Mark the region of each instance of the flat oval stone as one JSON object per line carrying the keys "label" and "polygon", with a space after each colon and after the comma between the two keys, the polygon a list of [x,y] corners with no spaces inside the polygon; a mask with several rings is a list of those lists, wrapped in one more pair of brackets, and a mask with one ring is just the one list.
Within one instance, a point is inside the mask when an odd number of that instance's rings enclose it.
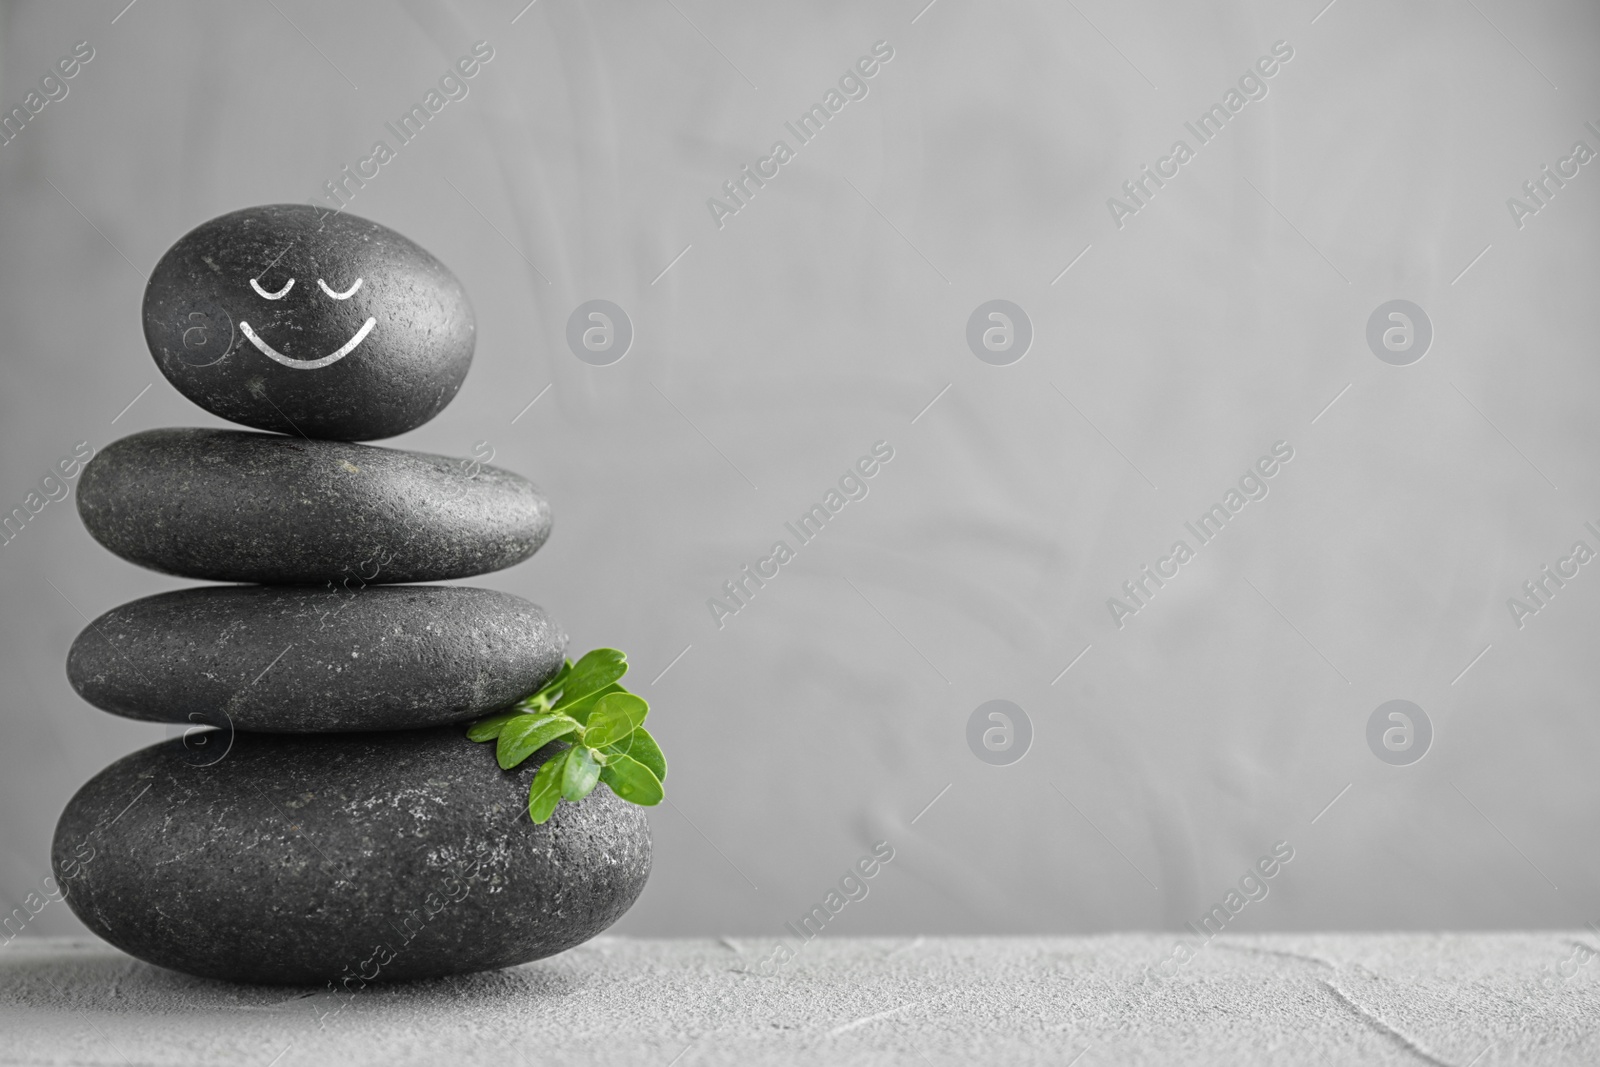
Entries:
{"label": "flat oval stone", "polygon": [[454,398],[470,366],[475,342],[475,318],[464,291],[448,267],[396,231],[347,213],[322,212],[308,205],[277,204],[243,209],[207,221],[178,240],[154,267],[143,299],[143,323],[147,344],[163,374],[185,396],[214,415],[251,427],[318,438],[357,440],[395,436],[427,422]]}
{"label": "flat oval stone", "polygon": [[269,984],[357,983],[449,975],[509,966],[549,956],[584,942],[617,921],[642,891],[651,867],[650,833],[643,810],[616,798],[603,783],[578,805],[563,801],[549,822],[534,826],[526,814],[527,791],[536,768],[555,745],[508,773],[499,770],[492,745],[469,742],[460,725],[419,731],[311,736],[238,733],[223,759],[203,765],[179,738],[135,752],[96,775],[71,799],[56,828],[51,863],[71,909],[97,936],[149,963],[204,977]]}
{"label": "flat oval stone", "polygon": [[111,443],[82,469],[77,494],[78,513],[94,539],[128,561],[165,573],[218,581],[277,583],[398,583],[463,578],[508,567],[529,558],[549,536],[550,505],[527,479],[496,467],[439,456],[356,444],[225,430],[172,428],[148,430]]}
{"label": "flat oval stone", "polygon": [[538,689],[561,668],[567,637],[539,606],[505,592],[460,586],[374,586],[355,590],[330,586],[237,586],[188,589],[151,596],[111,609],[82,631],[69,651],[66,674],[79,695],[99,709],[135,719],[211,726],[248,731],[319,733],[417,728],[470,720],[507,706]]}

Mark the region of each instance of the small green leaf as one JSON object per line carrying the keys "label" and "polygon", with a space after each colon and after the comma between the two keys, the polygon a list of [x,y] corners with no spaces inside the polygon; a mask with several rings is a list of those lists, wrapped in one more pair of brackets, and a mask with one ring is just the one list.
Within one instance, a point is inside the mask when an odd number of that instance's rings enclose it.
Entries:
{"label": "small green leaf", "polygon": [[497,760],[502,769],[508,770],[518,765],[549,742],[577,730],[579,724],[565,715],[552,713],[541,715],[520,715],[520,720],[507,724],[500,733],[497,746]]}
{"label": "small green leaf", "polygon": [[660,803],[664,797],[664,791],[658,778],[646,765],[630,756],[619,753],[610,757],[600,776],[617,796],[626,801],[643,806],[652,806]]}
{"label": "small green leaf", "polygon": [[616,753],[629,756],[643,764],[663,783],[667,775],[667,764],[659,747],[652,736],[642,727],[638,727],[628,737],[605,748],[607,754]]}
{"label": "small green leaf", "polygon": [[619,683],[613,683],[570,703],[558,704],[559,711],[570,716],[583,724],[587,724],[588,717],[599,700],[613,693],[627,692]]}
{"label": "small green leaf", "polygon": [[600,747],[620,742],[642,723],[648,714],[648,703],[634,694],[616,691],[599,699],[585,721],[585,743],[591,746]]}
{"label": "small green leaf", "polygon": [[560,710],[614,683],[624,675],[628,668],[625,654],[619,650],[602,648],[587,652],[572,668],[563,684],[562,695],[555,707]]}
{"label": "small green leaf", "polygon": [[529,814],[533,823],[540,824],[548,821],[561,799],[561,777],[568,754],[572,749],[568,749],[546,761],[536,773],[530,787],[529,798]]}
{"label": "small green leaf", "polygon": [[470,740],[477,742],[484,742],[496,739],[501,733],[506,724],[524,713],[515,710],[500,713],[478,720],[470,725],[467,735]]}
{"label": "small green leaf", "polygon": [[592,748],[582,745],[577,745],[567,751],[562,786],[562,796],[573,802],[581,801],[592,791],[599,780],[602,769]]}
{"label": "small green leaf", "polygon": [[661,803],[667,764],[654,738],[642,727],[649,710],[648,702],[626,691],[619,681],[629,669],[623,652],[602,647],[586,654],[575,663],[568,658],[548,681],[509,710],[469,723],[467,733],[473,741],[496,741],[496,758],[502,768],[512,769],[555,740],[566,738],[568,745],[537,768],[529,789],[529,815],[537,825],[549,821],[563,798],[579,803],[603,780],[623,800],[646,806]]}

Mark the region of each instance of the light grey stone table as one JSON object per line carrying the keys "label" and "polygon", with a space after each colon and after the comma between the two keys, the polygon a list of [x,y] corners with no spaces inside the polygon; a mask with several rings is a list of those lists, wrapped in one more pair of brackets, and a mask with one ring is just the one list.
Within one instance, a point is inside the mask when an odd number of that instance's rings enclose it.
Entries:
{"label": "light grey stone table", "polygon": [[1218,937],[1186,963],[1155,970],[1172,951],[1171,935],[1124,935],[1082,938],[816,940],[782,968],[762,967],[773,946],[755,939],[673,940],[602,938],[552,959],[497,973],[335,994],[314,990],[235,986],[189,978],[148,966],[95,941],[19,938],[0,950],[0,1062],[7,1064],[233,1064],[284,1067],[299,1064],[617,1064],[683,1067],[712,1064],[1247,1064],[1443,1064],[1464,1067],[1516,1064],[1600,1064],[1600,944],[1590,934],[1536,933]]}

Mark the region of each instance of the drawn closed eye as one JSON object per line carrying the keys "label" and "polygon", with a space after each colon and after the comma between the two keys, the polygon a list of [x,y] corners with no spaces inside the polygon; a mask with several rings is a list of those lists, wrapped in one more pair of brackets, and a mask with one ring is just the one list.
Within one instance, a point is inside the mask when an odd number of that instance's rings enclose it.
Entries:
{"label": "drawn closed eye", "polygon": [[358,277],[354,284],[343,293],[336,292],[329,287],[323,279],[318,278],[318,284],[326,295],[335,300],[346,300],[355,294],[361,287],[363,279]]}
{"label": "drawn closed eye", "polygon": [[295,283],[294,279],[290,278],[283,288],[274,293],[267,291],[261,287],[255,278],[250,278],[249,283],[256,293],[265,299],[272,300],[282,299],[292,288]]}

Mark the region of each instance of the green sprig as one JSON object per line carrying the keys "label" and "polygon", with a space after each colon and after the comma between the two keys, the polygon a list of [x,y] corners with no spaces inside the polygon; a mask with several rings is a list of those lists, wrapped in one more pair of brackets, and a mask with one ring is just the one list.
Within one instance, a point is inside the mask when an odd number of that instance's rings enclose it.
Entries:
{"label": "green sprig", "polygon": [[546,823],[562,800],[579,803],[602,781],[622,800],[647,807],[661,803],[667,766],[658,744],[642,725],[650,710],[647,702],[618,684],[628,668],[625,654],[612,648],[591,650],[575,663],[568,659],[554,678],[509,710],[473,722],[466,733],[473,742],[496,742],[496,759],[503,770],[513,769],[543,747],[559,740],[567,746],[540,766],[529,789],[529,813],[534,824]]}

